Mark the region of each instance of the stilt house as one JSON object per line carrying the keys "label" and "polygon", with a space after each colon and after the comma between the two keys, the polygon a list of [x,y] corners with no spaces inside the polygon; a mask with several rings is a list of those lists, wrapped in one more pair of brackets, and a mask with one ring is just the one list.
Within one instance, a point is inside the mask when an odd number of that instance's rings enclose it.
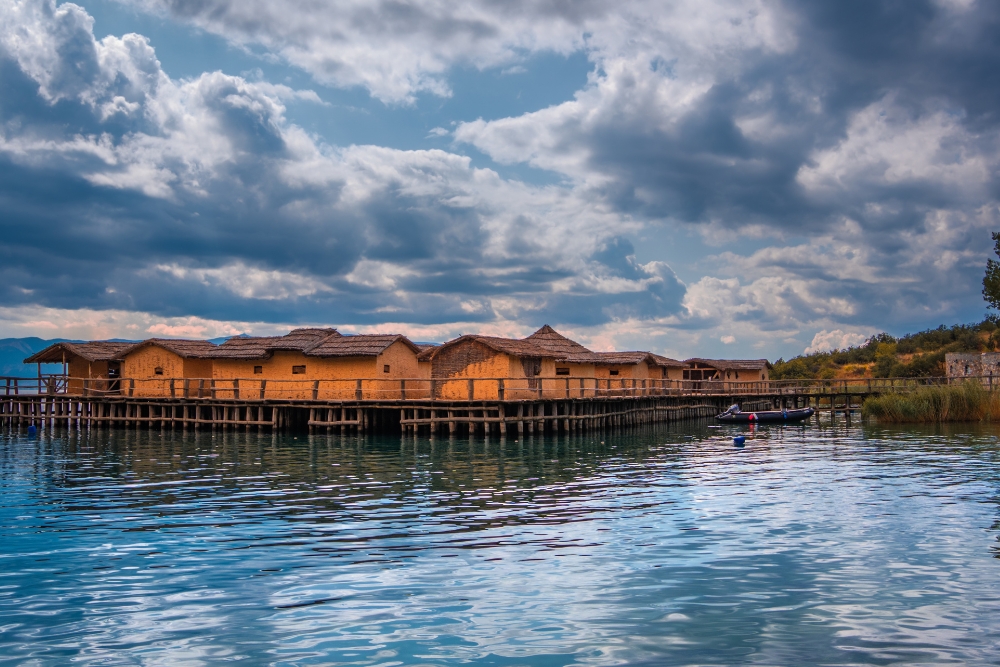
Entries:
{"label": "stilt house", "polygon": [[688,368],[683,371],[683,379],[696,381],[705,380],[720,380],[732,382],[744,382],[765,381],[769,379],[770,364],[766,359],[746,360],[723,360],[695,358],[684,361]]}
{"label": "stilt house", "polygon": [[193,383],[204,390],[206,382],[210,382],[213,374],[212,352],[217,348],[216,344],[203,340],[163,339],[151,339],[132,345],[118,354],[118,358],[122,364],[123,390],[134,396],[163,397],[180,395],[181,388],[176,386],[178,379],[190,390],[187,395],[191,395]]}
{"label": "stilt house", "polygon": [[[506,399],[527,398],[542,396],[580,396],[583,389],[578,379],[594,379],[596,355],[578,343],[561,335],[547,324],[527,338],[519,339],[473,335],[465,335],[421,353],[420,359],[431,364],[431,376],[435,381],[435,394],[437,398],[456,400],[496,400],[500,393],[500,379],[504,379],[503,393]],[[587,386],[593,388],[592,380]]]}
{"label": "stilt house", "polygon": [[614,380],[619,379],[655,380],[682,379],[684,369],[689,368],[685,363],[649,352],[637,351],[627,352],[604,352],[594,353],[597,358],[595,365],[596,377],[600,379]]}
{"label": "stilt house", "polygon": [[334,329],[297,329],[282,337],[242,337],[228,340],[213,351],[213,377],[216,381],[216,394],[221,397],[255,397],[291,399],[355,399],[360,391],[365,398],[399,398],[404,391],[411,398],[420,397],[421,390],[426,397],[429,388],[428,383],[410,383],[409,389],[402,380],[418,378],[422,375],[416,357],[421,350],[403,335],[342,335]]}
{"label": "stilt house", "polygon": [[121,375],[121,363],[118,355],[135,345],[131,342],[99,341],[81,343],[61,342],[52,345],[24,360],[25,364],[63,363],[64,374],[68,376],[67,392],[71,394],[82,394],[84,389],[84,380],[88,380],[88,389],[104,392],[117,388],[117,382]]}

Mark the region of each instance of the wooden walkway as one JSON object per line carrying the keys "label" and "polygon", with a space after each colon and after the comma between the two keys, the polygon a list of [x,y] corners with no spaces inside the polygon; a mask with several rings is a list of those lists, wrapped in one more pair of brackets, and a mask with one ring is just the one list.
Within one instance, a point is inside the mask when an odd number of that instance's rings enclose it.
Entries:
{"label": "wooden walkway", "polygon": [[[84,429],[99,427],[277,432],[344,433],[387,432],[450,434],[497,433],[501,435],[580,431],[712,417],[736,402],[745,411],[813,406],[820,411],[850,415],[860,410],[864,397],[889,392],[908,392],[923,386],[947,383],[944,378],[781,381],[741,383],[664,381],[660,384],[631,381],[600,387],[572,386],[567,382],[556,391],[544,386],[530,388],[531,398],[496,398],[477,400],[471,381],[465,400],[430,398],[427,392],[405,392],[406,382],[412,386],[427,380],[405,380],[403,397],[388,399],[363,396],[359,389],[351,399],[321,398],[319,384],[302,399],[260,398],[264,390],[233,394],[232,388],[199,384],[200,391],[171,396],[141,396],[122,379],[117,386],[87,387],[87,392],[69,393],[74,384],[56,376],[26,379],[0,378],[0,426]],[[972,378],[992,386],[992,378]]]}

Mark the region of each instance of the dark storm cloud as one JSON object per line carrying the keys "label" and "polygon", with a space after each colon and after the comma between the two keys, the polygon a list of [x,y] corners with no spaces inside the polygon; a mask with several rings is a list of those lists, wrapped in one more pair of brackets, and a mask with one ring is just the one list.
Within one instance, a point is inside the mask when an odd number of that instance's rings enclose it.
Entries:
{"label": "dark storm cloud", "polygon": [[[0,306],[111,309],[224,320],[377,322],[547,321],[593,327],[624,321],[656,321],[696,331],[736,323],[746,330],[795,332],[816,323],[861,324],[956,312],[981,268],[981,238],[996,220],[1000,87],[1000,7],[992,3],[904,2],[628,2],[612,11],[606,3],[320,3],[136,1],[244,44],[261,45],[330,84],[360,85],[389,104],[414,102],[419,92],[446,95],[449,69],[510,64],[528,52],[584,50],[595,65],[589,83],[573,100],[516,118],[459,123],[453,136],[503,163],[524,162],[565,175],[561,185],[542,187],[501,178],[455,153],[360,146],[331,147],[286,121],[282,99],[305,93],[214,71],[180,82],[164,74],[147,39],[136,35],[94,41],[89,18],[81,9],[44,0],[19,0],[0,10],[0,17],[23,32],[0,28],[0,255]],[[692,225],[720,244],[720,259],[686,287],[664,262],[639,262],[627,236],[654,220],[660,230]],[[813,243],[737,255],[744,234],[753,234],[755,248],[808,234]]]}
{"label": "dark storm cloud", "polygon": [[[982,2],[962,14],[931,2],[842,2],[787,2],[784,7],[796,17],[797,47],[792,52],[751,57],[734,77],[718,81],[669,132],[657,131],[655,107],[647,108],[648,122],[628,117],[628,83],[619,92],[622,114],[596,127],[590,137],[577,137],[590,147],[589,170],[615,176],[605,193],[621,210],[694,222],[717,220],[731,227],[754,223],[819,231],[846,215],[877,229],[888,226],[911,227],[931,208],[981,206],[984,200],[969,197],[929,178],[889,184],[873,179],[826,201],[805,190],[795,177],[817,151],[833,148],[845,138],[852,116],[891,93],[896,113],[914,122],[943,104],[979,145],[953,146],[956,151],[992,150],[1000,121],[1000,5]],[[737,125],[741,118],[768,114],[780,137],[748,138]],[[870,201],[889,204],[895,215],[865,210]],[[999,183],[995,171],[988,186],[995,197]]]}
{"label": "dark storm cloud", "polygon": [[[176,83],[163,74],[146,40],[134,35],[95,42],[85,12],[39,0],[18,5],[14,18],[45,47],[35,52],[15,40],[0,51],[0,122],[4,130],[0,162],[0,232],[6,240],[0,250],[0,305],[145,312],[160,316],[281,322],[332,320],[366,325],[392,318],[415,323],[492,320],[498,316],[490,297],[530,298],[529,305],[509,305],[513,312],[563,312],[567,321],[597,321],[654,307],[657,312],[679,309],[683,288],[667,266],[637,267],[630,247],[613,245],[595,254],[586,251],[610,232],[605,224],[575,251],[540,243],[529,230],[540,219],[559,224],[547,211],[553,195],[471,170],[467,159],[442,152],[401,152],[369,146],[327,151],[286,121],[274,88],[217,72]],[[573,202],[566,224],[586,228],[585,203]],[[506,223],[508,206],[525,210]],[[529,233],[506,234],[505,224]],[[597,283],[617,280],[615,290]],[[512,252],[508,240],[520,239]]]}

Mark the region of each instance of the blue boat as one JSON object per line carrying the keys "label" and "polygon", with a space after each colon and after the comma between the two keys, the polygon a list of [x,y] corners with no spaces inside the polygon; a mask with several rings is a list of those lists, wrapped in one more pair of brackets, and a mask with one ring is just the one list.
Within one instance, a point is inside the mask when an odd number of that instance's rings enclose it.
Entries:
{"label": "blue boat", "polygon": [[781,423],[798,422],[808,418],[814,414],[815,410],[811,407],[781,410],[773,410],[742,412],[738,405],[733,405],[725,412],[715,416],[715,420],[726,423]]}

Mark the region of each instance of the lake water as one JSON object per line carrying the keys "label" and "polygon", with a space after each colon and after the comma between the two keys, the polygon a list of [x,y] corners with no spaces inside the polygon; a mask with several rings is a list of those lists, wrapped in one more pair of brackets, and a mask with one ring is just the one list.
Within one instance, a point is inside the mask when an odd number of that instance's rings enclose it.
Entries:
{"label": "lake water", "polygon": [[1000,660],[1000,447],[997,428],[976,425],[891,429],[813,424],[762,429],[736,450],[730,429],[694,423],[598,435],[497,440],[267,436],[108,431],[0,437],[0,665],[207,665],[230,661],[282,665],[581,665],[997,664]]}

